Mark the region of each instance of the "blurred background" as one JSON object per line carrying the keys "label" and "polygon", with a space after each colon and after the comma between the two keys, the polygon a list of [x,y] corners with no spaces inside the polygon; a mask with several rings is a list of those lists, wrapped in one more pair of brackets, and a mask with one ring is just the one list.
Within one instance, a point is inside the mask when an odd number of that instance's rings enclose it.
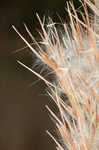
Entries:
{"label": "blurred background", "polygon": [[[64,22],[66,20],[67,14],[65,10],[65,6],[66,0],[7,0],[2,0],[0,3],[0,149],[3,150],[55,150],[55,145],[51,138],[46,134],[46,130],[50,130],[51,132],[55,132],[54,125],[48,114],[48,112],[45,107],[45,105],[49,105],[54,111],[56,109],[50,99],[46,96],[45,85],[42,81],[36,82],[39,79],[37,77],[21,66],[15,60],[20,60],[30,67],[32,67],[34,63],[34,56],[32,56],[31,51],[27,48],[16,53],[13,53],[17,50],[25,46],[26,46],[20,38],[15,32],[12,27],[13,24],[25,38],[30,42],[31,41],[24,28],[23,22],[25,22],[35,37],[36,35],[36,30],[39,29],[39,25],[38,21],[36,17],[37,12],[42,19],[44,15],[47,16],[51,16],[54,21],[58,21],[58,14]],[[75,0],[74,3],[76,8],[80,6],[78,0]],[[37,66],[36,71],[41,71]]]}

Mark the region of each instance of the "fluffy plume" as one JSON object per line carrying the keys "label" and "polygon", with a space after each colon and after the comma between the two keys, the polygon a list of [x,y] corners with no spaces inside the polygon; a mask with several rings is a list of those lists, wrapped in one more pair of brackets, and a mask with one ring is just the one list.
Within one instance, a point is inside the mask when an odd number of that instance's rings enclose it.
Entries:
{"label": "fluffy plume", "polygon": [[[75,9],[72,3],[67,3],[67,8],[70,19],[70,28],[68,28],[66,24],[62,24],[64,31],[60,34],[57,29],[54,22],[50,19],[50,24],[48,24],[46,28],[44,24],[38,16],[38,18],[42,28],[43,34],[39,33],[42,39],[41,44],[37,42],[26,27],[27,32],[29,33],[35,43],[37,44],[39,50],[38,54],[31,46],[29,46],[32,51],[37,55],[38,59],[48,66],[52,71],[55,75],[56,80],[54,84],[49,82],[42,77],[37,73],[28,68],[31,71],[41,78],[41,79],[45,81],[48,86],[51,90],[51,93],[49,94],[58,107],[60,115],[56,115],[50,110],[48,106],[47,107],[52,116],[55,120],[57,128],[62,140],[61,139],[62,143],[57,141],[48,131],[48,133],[53,139],[57,146],[57,150],[99,150],[99,25],[98,21],[99,9],[99,1],[97,0],[95,2],[96,6],[88,0],[85,0],[82,4],[84,11],[84,16],[82,13],[82,21],[79,19]],[[91,8],[94,13],[94,17],[92,21],[90,20],[87,9],[87,4]],[[63,101],[62,94],[68,98],[68,100]],[[22,37],[25,42],[27,41]],[[44,49],[42,48],[44,45]],[[72,9],[72,14],[71,12]]]}

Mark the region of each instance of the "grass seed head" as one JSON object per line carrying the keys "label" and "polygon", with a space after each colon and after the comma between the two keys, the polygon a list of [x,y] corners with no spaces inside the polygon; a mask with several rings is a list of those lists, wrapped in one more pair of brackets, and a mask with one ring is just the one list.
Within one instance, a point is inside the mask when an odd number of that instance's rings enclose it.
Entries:
{"label": "grass seed head", "polygon": [[[34,38],[26,27],[27,32],[29,33],[35,43],[36,43],[39,50],[39,53],[33,51],[41,61],[49,67],[55,75],[56,81],[54,85],[50,83],[43,79],[52,91],[50,95],[53,100],[56,104],[59,110],[60,116],[56,115],[47,107],[47,108],[56,122],[56,126],[63,142],[59,142],[48,132],[55,142],[57,146],[57,150],[99,150],[99,18],[98,20],[99,14],[99,0],[95,0],[95,4],[91,3],[89,0],[85,0],[82,6],[84,10],[84,14],[81,13],[82,21],[79,18],[73,4],[71,2],[67,4],[67,8],[70,19],[70,28],[67,27],[66,23],[62,23],[63,29],[60,36],[59,28],[57,31],[56,24],[50,19],[50,24],[46,25],[41,21],[38,15],[37,16],[41,26],[43,33],[44,34],[40,34],[42,40],[39,44]],[[94,17],[91,23],[87,9],[87,4],[91,8],[94,13]],[[63,94],[69,98],[65,102],[60,95]],[[43,78],[37,74],[41,79]],[[43,48],[44,45],[44,50]]]}

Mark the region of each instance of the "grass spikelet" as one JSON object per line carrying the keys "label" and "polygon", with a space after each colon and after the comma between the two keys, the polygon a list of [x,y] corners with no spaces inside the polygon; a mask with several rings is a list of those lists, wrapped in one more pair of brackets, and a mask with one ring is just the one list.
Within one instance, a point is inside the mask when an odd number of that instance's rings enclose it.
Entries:
{"label": "grass spikelet", "polygon": [[[85,0],[82,4],[85,14],[86,15],[82,14],[82,21],[79,19],[75,9],[72,3],[67,3],[67,8],[70,19],[70,28],[69,30],[66,24],[62,24],[64,31],[60,35],[54,23],[51,19],[49,24],[45,27],[45,25],[40,19],[38,15],[37,16],[41,26],[43,33],[39,33],[42,40],[40,45],[31,34],[27,27],[25,26],[27,31],[30,35],[37,46],[39,50],[39,53],[36,52],[30,47],[32,51],[36,54],[39,59],[50,68],[55,75],[56,80],[54,84],[48,82],[42,77],[35,73],[39,77],[44,80],[44,82],[48,85],[52,92],[49,94],[57,106],[59,111],[59,115],[54,114],[47,105],[47,108],[52,116],[55,120],[57,129],[62,140],[62,143],[56,140],[54,136],[48,132],[47,132],[51,137],[55,141],[57,150],[99,150],[99,26],[98,22],[99,10],[99,1],[94,1],[98,5],[92,4],[89,0]],[[92,9],[95,15],[95,20],[94,18],[91,25],[91,21],[89,17],[87,9],[87,5]],[[61,96],[63,94],[68,98],[64,101]],[[44,51],[42,45],[44,45]],[[28,43],[22,38],[26,43]],[[72,13],[71,11],[72,8]]]}

